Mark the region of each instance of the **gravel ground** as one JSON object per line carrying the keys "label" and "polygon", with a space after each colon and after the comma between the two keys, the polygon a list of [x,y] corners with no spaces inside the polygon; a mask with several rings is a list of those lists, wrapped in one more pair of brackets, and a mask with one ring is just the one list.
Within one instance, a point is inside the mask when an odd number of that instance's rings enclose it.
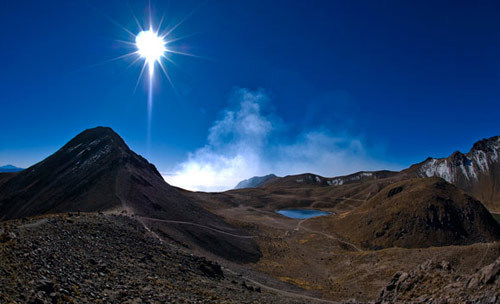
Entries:
{"label": "gravel ground", "polygon": [[305,299],[296,299],[262,289],[244,278],[232,272],[222,270],[219,265],[204,258],[195,256],[174,245],[162,242],[135,220],[124,216],[112,215],[75,215],[68,214],[39,218],[34,218],[4,222],[0,222],[0,295],[0,303],[303,303]]}

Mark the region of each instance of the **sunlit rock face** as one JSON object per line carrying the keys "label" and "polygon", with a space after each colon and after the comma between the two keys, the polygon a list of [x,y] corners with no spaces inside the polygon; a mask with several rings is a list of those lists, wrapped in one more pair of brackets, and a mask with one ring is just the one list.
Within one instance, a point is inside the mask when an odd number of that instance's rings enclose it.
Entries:
{"label": "sunlit rock face", "polygon": [[422,162],[407,169],[419,177],[430,177],[435,176],[440,177],[462,189],[471,193],[484,203],[491,211],[500,212],[500,180],[494,176],[500,176],[500,136],[496,136],[488,139],[484,139],[476,142],[468,153],[464,154],[458,151],[446,158],[429,158]]}

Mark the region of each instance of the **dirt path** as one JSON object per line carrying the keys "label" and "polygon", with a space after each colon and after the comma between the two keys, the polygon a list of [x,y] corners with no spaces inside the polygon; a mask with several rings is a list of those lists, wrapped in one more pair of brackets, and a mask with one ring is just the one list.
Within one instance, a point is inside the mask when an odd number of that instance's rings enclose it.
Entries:
{"label": "dirt path", "polygon": [[[339,201],[341,201],[334,207],[336,207],[339,205],[345,205],[353,209],[357,208],[357,207],[347,202],[350,201],[366,202],[368,200],[366,199],[361,199],[351,198],[341,197],[339,198],[332,198],[332,200]],[[313,208],[319,203],[321,202],[317,201],[310,205],[311,208]]]}
{"label": "dirt path", "polygon": [[310,229],[302,226],[302,224],[306,221],[310,219],[311,218],[307,219],[304,219],[299,222],[296,227],[295,230],[298,231],[301,229],[302,229],[310,233],[313,233],[322,235],[330,239],[332,239],[338,242],[349,246],[353,248],[358,251],[364,251],[358,247],[350,242],[344,241],[339,238],[323,232]]}
{"label": "dirt path", "polygon": [[490,248],[490,243],[486,243],[487,248],[486,249],[483,254],[482,257],[478,263],[476,267],[477,268],[482,268],[484,260]]}
{"label": "dirt path", "polygon": [[[252,283],[261,287],[261,288],[269,290],[285,296],[290,297],[312,301],[322,303],[332,303],[336,304],[340,302],[337,302],[328,300],[314,297],[283,290],[272,287],[252,279],[245,277],[245,281],[246,280]],[[224,270],[231,273],[235,275],[239,274],[227,268],[224,268]]]}
{"label": "dirt path", "polygon": [[191,225],[199,227],[213,231],[223,234],[235,237],[247,239],[256,238],[256,236],[245,236],[234,234],[220,230],[214,228],[199,224],[191,222],[181,221],[169,220],[165,220],[147,217],[140,216],[136,216],[136,218],[147,220],[162,222],[167,223],[178,224]]}
{"label": "dirt path", "polygon": [[[362,249],[351,243],[346,241],[344,241],[339,238],[329,234],[320,231],[316,231],[302,226],[303,223],[312,218],[308,218],[302,220],[297,223],[297,225],[294,230],[298,232],[301,228],[302,229],[308,232],[322,235],[330,239],[332,239],[338,242],[349,246],[353,248],[358,251],[363,251]],[[355,201],[366,202],[366,200],[351,198],[341,197],[343,198],[336,198],[336,200],[342,200],[342,202],[341,202],[354,208],[355,207],[345,202],[350,200]]]}
{"label": "dirt path", "polygon": [[[331,303],[336,304],[340,302],[331,301],[306,295],[283,290],[272,287],[260,282],[245,276],[245,280],[246,280],[264,289],[269,290],[282,295],[293,298],[298,299],[303,299],[309,302],[324,303]],[[146,217],[139,216],[135,216],[143,225],[146,230],[151,233],[157,238],[163,242],[163,240],[156,234],[149,229],[141,219],[146,220],[158,221],[163,222],[177,224],[185,224],[197,226],[224,234],[236,237],[243,238],[255,238],[255,236],[244,236],[232,234],[221,230],[216,229],[206,226],[195,223],[182,221],[164,220]],[[225,267],[224,270],[238,276],[238,273],[231,270]]]}
{"label": "dirt path", "polygon": [[18,227],[25,228],[31,228],[40,226],[45,223],[49,221],[48,220],[47,218],[44,218],[31,223],[21,225]]}

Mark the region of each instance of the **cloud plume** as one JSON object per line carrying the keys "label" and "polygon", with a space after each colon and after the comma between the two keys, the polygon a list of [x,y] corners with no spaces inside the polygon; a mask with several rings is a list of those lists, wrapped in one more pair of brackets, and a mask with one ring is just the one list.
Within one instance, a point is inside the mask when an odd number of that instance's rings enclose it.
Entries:
{"label": "cloud plume", "polygon": [[223,111],[220,119],[215,121],[209,132],[206,145],[189,154],[186,160],[164,175],[165,180],[169,183],[189,190],[208,191],[221,191],[231,189],[240,181],[253,176],[274,173],[279,176],[309,172],[327,176],[333,176],[351,173],[361,170],[372,170],[386,168],[392,166],[373,159],[366,152],[361,140],[348,135],[340,135],[324,128],[318,128],[305,131],[287,140],[281,139],[281,134],[286,125],[277,117],[265,112],[263,108],[271,101],[263,90],[253,91],[246,89],[240,89],[235,91],[233,98],[234,106]]}

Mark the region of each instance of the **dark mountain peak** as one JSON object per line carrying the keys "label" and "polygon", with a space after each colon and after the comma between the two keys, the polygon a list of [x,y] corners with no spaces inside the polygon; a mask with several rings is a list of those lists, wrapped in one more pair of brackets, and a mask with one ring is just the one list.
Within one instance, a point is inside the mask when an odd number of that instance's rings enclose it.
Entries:
{"label": "dark mountain peak", "polygon": [[475,151],[492,152],[499,149],[500,147],[500,136],[492,136],[494,137],[487,138],[480,140],[475,143],[474,144],[471,150],[471,152]]}
{"label": "dark mountain peak", "polygon": [[[104,211],[134,213],[142,222],[146,221],[178,242],[208,251],[238,262],[255,261],[260,257],[260,251],[253,239],[239,236],[244,234],[235,227],[230,226],[221,218],[200,207],[197,203],[166,183],[156,168],[145,159],[128,148],[121,137],[110,128],[98,127],[80,133],[55,153],[35,165],[12,176],[0,177],[0,219],[18,218],[46,214],[77,211],[88,212]],[[175,223],[189,223],[184,225],[179,225]]]}
{"label": "dark mountain peak", "polygon": [[101,148],[108,147],[108,149],[117,148],[125,152],[131,151],[122,138],[109,127],[99,127],[88,129],[82,132],[72,139],[66,145],[62,147],[60,151],[72,152],[76,150],[81,151],[82,149],[98,147]]}
{"label": "dark mountain peak", "polygon": [[456,166],[459,166],[463,164],[467,164],[469,161],[465,155],[459,151],[454,151],[450,157],[450,162]]}
{"label": "dark mountain peak", "polygon": [[108,169],[112,170],[121,166],[129,166],[147,170],[151,172],[158,178],[163,179],[155,166],[151,164],[145,159],[131,150],[121,137],[109,127],[98,127],[88,129],[77,135],[59,150],[48,158],[36,165],[39,167],[47,167],[60,166],[63,164],[65,168],[72,167],[72,172],[85,171],[100,171]]}

